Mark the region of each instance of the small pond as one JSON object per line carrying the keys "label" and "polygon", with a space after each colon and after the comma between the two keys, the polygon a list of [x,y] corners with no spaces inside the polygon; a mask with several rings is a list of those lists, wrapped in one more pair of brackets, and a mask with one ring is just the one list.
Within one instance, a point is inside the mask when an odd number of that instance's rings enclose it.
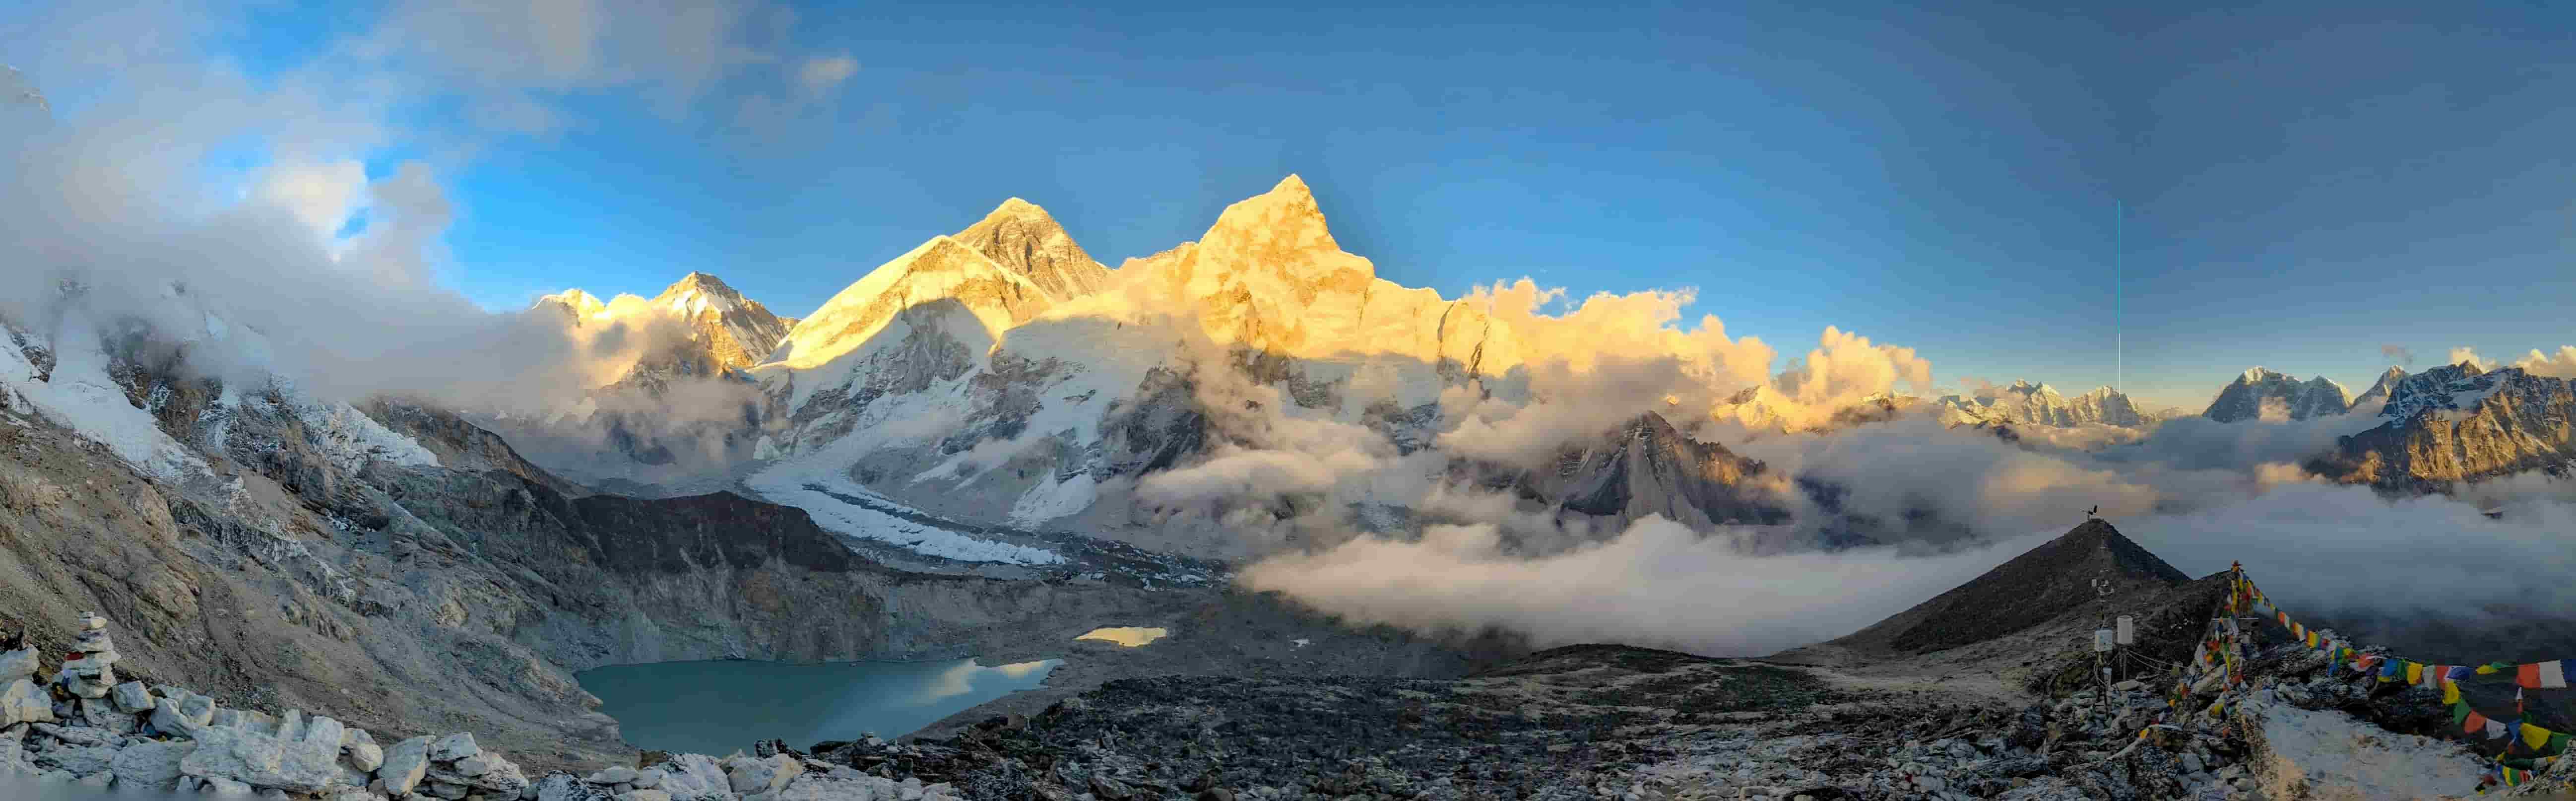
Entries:
{"label": "small pond", "polygon": [[1018,690],[1036,688],[1061,659],[983,667],[971,659],[931,662],[855,662],[800,664],[739,660],[676,662],[601,667],[576,674],[581,686],[604,701],[600,711],[618,720],[625,740],[638,748],[725,756],[738,749],[748,753],[756,740],[779,739],[800,750],[825,740],[855,740],[868,731],[888,739],[911,733],[944,717]]}
{"label": "small pond", "polygon": [[1111,642],[1124,647],[1140,647],[1151,643],[1168,635],[1168,629],[1160,627],[1104,627],[1094,629],[1074,639],[1079,640],[1094,640]]}

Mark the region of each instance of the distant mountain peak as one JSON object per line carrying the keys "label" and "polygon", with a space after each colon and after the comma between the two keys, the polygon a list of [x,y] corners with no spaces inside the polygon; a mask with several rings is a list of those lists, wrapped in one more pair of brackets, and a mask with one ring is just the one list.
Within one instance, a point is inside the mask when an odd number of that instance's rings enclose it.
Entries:
{"label": "distant mountain peak", "polygon": [[2303,382],[2295,377],[2258,366],[2245,371],[2224,387],[2203,413],[2204,417],[2221,422],[2261,419],[2266,405],[2278,403],[2289,419],[2300,420],[2347,412],[2353,402],[2349,394],[2339,383],[2320,376]]}
{"label": "distant mountain peak", "polygon": [[969,228],[952,235],[954,240],[1043,288],[1058,301],[1096,292],[1109,282],[1109,271],[1090,256],[1044,208],[1017,197],[1010,197]]}
{"label": "distant mountain peak", "polygon": [[1291,174],[1265,193],[1229,205],[1199,243],[1202,250],[1248,256],[1261,261],[1276,262],[1305,254],[1329,254],[1341,251],[1313,194],[1299,176]]}
{"label": "distant mountain peak", "polygon": [[2100,600],[2162,590],[2189,582],[2190,578],[2126,536],[2105,520],[2092,519],[1976,578],[1897,615],[1832,643],[1858,649],[1918,653],[1988,641],[2068,616],[2090,620],[2097,615]]}

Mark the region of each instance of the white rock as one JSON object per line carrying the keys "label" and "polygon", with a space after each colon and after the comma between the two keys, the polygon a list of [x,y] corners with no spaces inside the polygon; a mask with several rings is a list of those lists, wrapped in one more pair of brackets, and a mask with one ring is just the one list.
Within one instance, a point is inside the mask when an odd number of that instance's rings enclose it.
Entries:
{"label": "white rock", "polygon": [[671,801],[670,795],[663,791],[652,789],[637,789],[626,792],[619,797],[625,801]]}
{"label": "white rock", "polygon": [[[531,784],[518,766],[495,753],[479,753],[472,757],[444,766],[433,761],[428,767],[425,776],[432,781],[466,786],[473,789],[507,797],[515,796]],[[470,774],[457,770],[455,766],[470,766],[481,772]]]}
{"label": "white rock", "polygon": [[35,761],[39,766],[61,770],[77,776],[86,776],[109,770],[117,752],[114,747],[103,745],[93,745],[64,748],[57,748],[35,755]]}
{"label": "white rock", "polygon": [[198,747],[182,760],[182,771],[188,775],[230,779],[265,788],[275,788],[301,793],[318,793],[334,787],[343,777],[337,762],[340,731],[335,721],[321,717],[317,722],[330,724],[321,728],[328,737],[314,740],[288,739],[247,730],[207,727],[198,731]]}
{"label": "white rock", "polygon": [[635,777],[630,783],[638,789],[650,789],[657,788],[664,777],[665,773],[661,768],[648,768],[635,772]]}
{"label": "white rock", "polygon": [[431,741],[430,737],[422,736],[400,741],[385,751],[382,763],[376,772],[377,778],[383,782],[388,795],[401,796],[410,793],[422,779],[428,764]]}
{"label": "white rock", "polygon": [[112,700],[118,710],[128,714],[137,714],[149,711],[154,707],[154,698],[149,688],[140,681],[130,681],[115,686],[111,692]]}
{"label": "white rock", "polygon": [[655,789],[661,789],[680,799],[698,799],[729,791],[729,778],[724,768],[712,757],[701,754],[683,754],[664,762],[661,768],[665,773]]}
{"label": "white rock", "polygon": [[433,761],[450,762],[480,754],[480,749],[471,733],[460,732],[449,735],[434,742],[429,749],[429,756]]}
{"label": "white rock", "polygon": [[638,776],[638,771],[632,768],[620,766],[602,770],[591,775],[585,781],[594,784],[611,784],[632,783]]}
{"label": "white rock", "polygon": [[371,742],[348,745],[344,752],[351,767],[362,772],[372,773],[382,767],[385,761],[385,753],[383,748]]}
{"label": "white rock", "polygon": [[2200,757],[2192,752],[2186,751],[2178,754],[2178,760],[2185,773],[2194,774],[2202,772],[2205,767]]}
{"label": "white rock", "polygon": [[23,677],[6,681],[6,690],[0,690],[0,727],[25,722],[49,722],[57,720],[51,699],[29,679]]}
{"label": "white rock", "polygon": [[112,786],[116,778],[113,773],[104,771],[80,777],[75,784],[93,787],[104,788]]}
{"label": "white rock", "polygon": [[165,697],[155,699],[155,706],[149,719],[154,730],[167,734],[194,736],[194,732],[209,725],[214,711],[212,700],[203,696],[191,696],[180,699]]}
{"label": "white rock", "polygon": [[23,679],[31,679],[40,665],[38,653],[33,647],[0,653],[0,685]]}
{"label": "white rock", "polygon": [[121,787],[142,789],[165,790],[173,788],[181,774],[181,761],[199,745],[194,741],[176,741],[140,743],[120,750],[111,762],[110,770],[115,773]]}
{"label": "white rock", "polygon": [[201,777],[205,793],[220,796],[248,797],[254,794],[254,789],[248,784],[222,777]]}

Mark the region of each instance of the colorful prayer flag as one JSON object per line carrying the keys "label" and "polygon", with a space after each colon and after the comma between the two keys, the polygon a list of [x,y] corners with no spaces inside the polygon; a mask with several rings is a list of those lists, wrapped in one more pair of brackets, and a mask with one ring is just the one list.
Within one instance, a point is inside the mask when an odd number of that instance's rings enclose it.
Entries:
{"label": "colorful prayer flag", "polygon": [[2524,688],[2550,689],[2562,689],[2568,687],[2561,659],[2546,662],[2518,665],[2517,683]]}
{"label": "colorful prayer flag", "polygon": [[2519,726],[2520,737],[2523,744],[2534,750],[2538,750],[2549,741],[2552,731],[2526,722]]}
{"label": "colorful prayer flag", "polygon": [[2443,702],[2447,704],[2461,704],[2460,688],[2456,682],[2444,681],[2442,685],[2443,689]]}
{"label": "colorful prayer flag", "polygon": [[2412,685],[2421,684],[2424,665],[2409,661],[2404,664],[2404,675],[2408,684]]}
{"label": "colorful prayer flag", "polygon": [[2484,731],[2485,738],[2491,740],[2505,738],[2508,734],[2508,727],[2504,721],[2496,720],[2491,718],[2486,720]]}
{"label": "colorful prayer flag", "polygon": [[2480,713],[2470,710],[2466,716],[2460,721],[2463,734],[2481,734],[2487,730],[2491,721]]}

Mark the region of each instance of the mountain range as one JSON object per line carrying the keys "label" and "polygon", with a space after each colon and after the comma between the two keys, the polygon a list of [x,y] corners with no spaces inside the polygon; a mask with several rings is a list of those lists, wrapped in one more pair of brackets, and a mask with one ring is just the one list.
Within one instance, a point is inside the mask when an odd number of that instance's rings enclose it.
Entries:
{"label": "mountain range", "polygon": [[[974,524],[1106,530],[1222,556],[1226,521],[1256,508],[1304,519],[1317,496],[1295,492],[1231,499],[1195,509],[1154,491],[1154,475],[1280,442],[1279,413],[1368,427],[1384,439],[1364,446],[1397,457],[1444,448],[1442,393],[1463,390],[1525,400],[1530,392],[1520,333],[1479,306],[1379,279],[1369,260],[1340,250],[1309,187],[1293,174],[1265,193],[1226,207],[1202,237],[1110,270],[1091,257],[1043,207],[1013,197],[959,232],[934,237],[864,274],[803,320],[777,317],[712,276],[694,272],[654,298],[604,302],[576,289],[538,301],[576,326],[656,314],[678,315],[688,334],[601,391],[659,393],[675,376],[737,379],[744,411],[676,425],[613,403],[588,412],[610,442],[549,466],[617,491],[650,494],[739,486],[826,516],[860,496]],[[1765,383],[1717,400],[1705,415],[1667,407],[1570,443],[1554,467],[1458,454],[1429,469],[1428,479],[1512,490],[1526,507],[1578,528],[1618,525],[1650,512],[1705,528],[1731,521],[1777,521],[1813,483],[1743,467],[1695,428],[1708,420],[1785,433],[1821,432],[1917,414],[2014,438],[2014,429],[2104,426],[2147,433],[2168,418],[2105,386],[2069,398],[2045,383],[2018,382],[1935,399],[1884,393],[1815,418]],[[2395,367],[2358,400],[2326,377],[2304,380],[2259,367],[2234,377],[2199,416],[2219,423],[2324,419],[2397,393],[2409,376]],[[2495,440],[2470,468],[2388,452],[2369,463],[2362,452],[2413,447],[2388,434],[2361,437],[2330,476],[2393,488],[2553,465],[2546,434]],[[1343,522],[1364,531],[1383,526],[1373,501],[1356,502]],[[623,454],[631,464],[604,471],[587,465],[601,454]]]}
{"label": "mountain range", "polygon": [[2302,382],[2291,376],[2256,366],[2246,371],[2222,390],[2203,413],[2203,417],[2220,422],[2266,419],[2302,420],[2328,415],[2343,414],[2353,406],[2349,394],[2341,385],[2322,376]]}

